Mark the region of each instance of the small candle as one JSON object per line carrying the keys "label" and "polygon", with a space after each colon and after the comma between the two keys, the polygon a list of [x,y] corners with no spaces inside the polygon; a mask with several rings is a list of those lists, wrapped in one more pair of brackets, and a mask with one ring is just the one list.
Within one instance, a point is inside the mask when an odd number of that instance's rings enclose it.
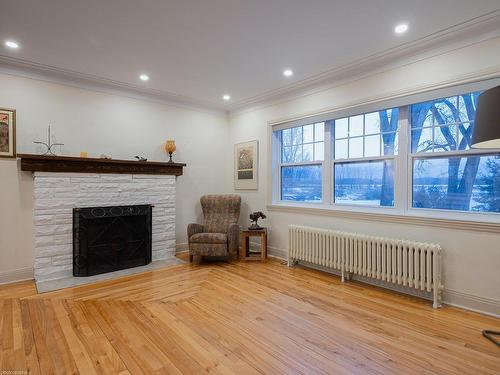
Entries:
{"label": "small candle", "polygon": [[88,157],[88,153],[85,151],[81,151],[80,153],[80,157],[82,158],[86,158]]}

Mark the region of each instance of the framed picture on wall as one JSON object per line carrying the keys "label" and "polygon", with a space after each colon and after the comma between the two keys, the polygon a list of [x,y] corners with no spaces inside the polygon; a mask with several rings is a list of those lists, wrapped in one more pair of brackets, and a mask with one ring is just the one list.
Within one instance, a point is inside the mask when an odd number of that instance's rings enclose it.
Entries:
{"label": "framed picture on wall", "polygon": [[16,158],[16,114],[15,110],[11,109],[6,109],[0,108],[0,157],[11,158]]}
{"label": "framed picture on wall", "polygon": [[242,190],[258,190],[258,140],[247,142],[236,144],[234,149],[235,159],[234,167],[235,169],[235,189]]}

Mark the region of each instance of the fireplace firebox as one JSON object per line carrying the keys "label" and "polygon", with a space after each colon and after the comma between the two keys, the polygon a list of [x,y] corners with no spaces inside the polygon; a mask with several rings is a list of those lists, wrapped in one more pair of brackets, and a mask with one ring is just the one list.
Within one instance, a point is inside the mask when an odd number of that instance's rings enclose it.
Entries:
{"label": "fireplace firebox", "polygon": [[89,276],[150,264],[152,256],[152,205],[133,205],[125,206],[77,208],[73,209],[73,276]]}

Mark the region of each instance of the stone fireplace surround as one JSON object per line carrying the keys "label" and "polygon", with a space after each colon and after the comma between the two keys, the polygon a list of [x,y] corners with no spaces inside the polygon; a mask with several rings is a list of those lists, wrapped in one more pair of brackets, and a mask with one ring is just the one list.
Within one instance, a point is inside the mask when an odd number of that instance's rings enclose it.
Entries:
{"label": "stone fireplace surround", "polygon": [[[35,249],[34,274],[38,291],[43,292],[139,272],[179,262],[175,257],[175,202],[176,198],[175,183],[176,177],[172,175],[151,175],[43,172],[34,172],[34,229]],[[84,207],[126,205],[135,205],[138,204],[154,204],[152,216],[152,263],[148,265],[89,277],[72,277],[73,250],[72,245],[72,210],[76,207]]]}

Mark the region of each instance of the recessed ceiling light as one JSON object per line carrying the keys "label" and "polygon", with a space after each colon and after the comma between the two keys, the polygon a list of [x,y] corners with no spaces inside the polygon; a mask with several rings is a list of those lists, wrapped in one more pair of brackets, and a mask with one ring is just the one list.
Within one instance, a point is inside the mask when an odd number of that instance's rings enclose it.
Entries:
{"label": "recessed ceiling light", "polygon": [[13,49],[17,49],[19,48],[19,44],[16,42],[11,40],[7,40],[5,43],[5,45],[9,48]]}
{"label": "recessed ceiling light", "polygon": [[396,25],[394,29],[394,32],[397,34],[401,34],[405,33],[408,29],[408,24],[406,23],[401,23],[397,25]]}
{"label": "recessed ceiling light", "polygon": [[222,98],[224,99],[222,100],[229,101],[231,98],[232,97],[228,94],[224,94]]}
{"label": "recessed ceiling light", "polygon": [[286,69],[283,71],[283,75],[286,77],[291,77],[293,75],[293,71],[290,69]]}
{"label": "recessed ceiling light", "polygon": [[148,81],[149,80],[149,76],[145,74],[142,74],[139,76],[140,80],[144,81]]}

